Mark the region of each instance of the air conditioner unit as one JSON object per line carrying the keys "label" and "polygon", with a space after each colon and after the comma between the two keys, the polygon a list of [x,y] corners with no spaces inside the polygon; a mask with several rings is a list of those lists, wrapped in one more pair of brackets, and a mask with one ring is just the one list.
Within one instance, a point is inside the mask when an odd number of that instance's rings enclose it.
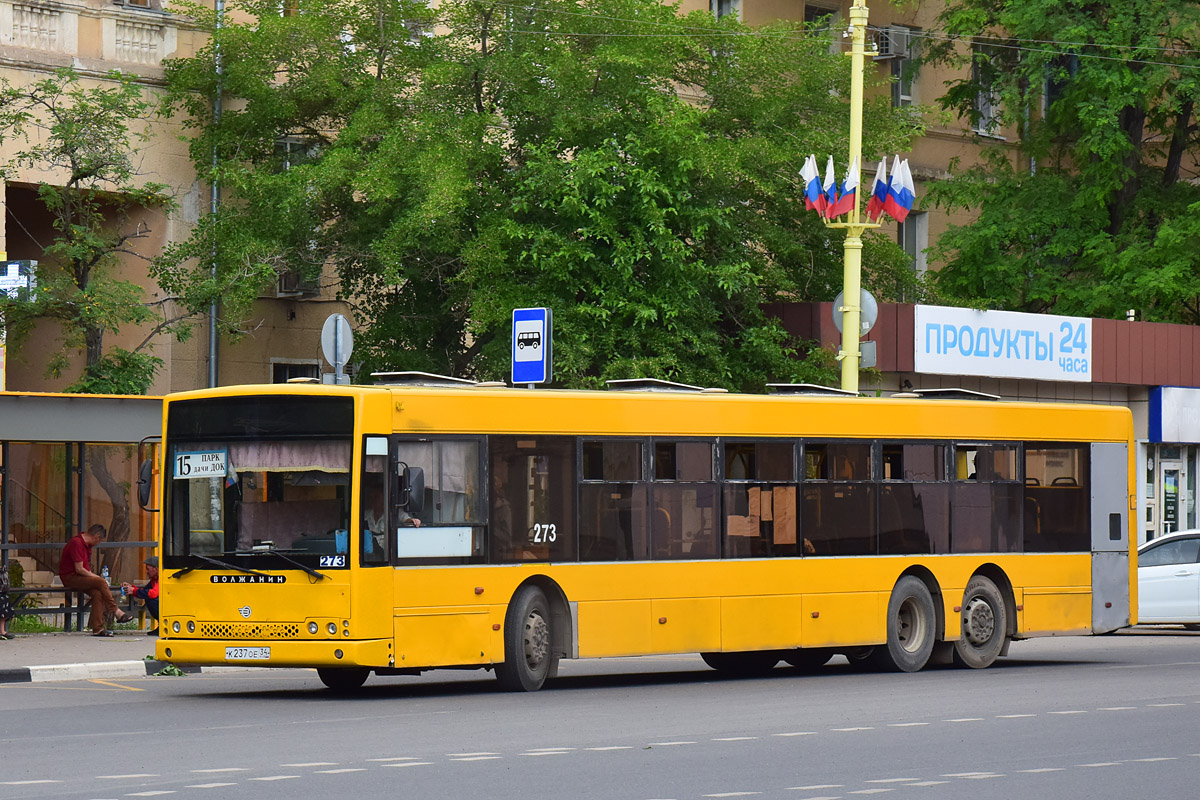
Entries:
{"label": "air conditioner unit", "polygon": [[280,298],[299,298],[315,296],[318,292],[318,288],[315,282],[302,279],[298,272],[288,270],[279,273],[276,286],[275,297]]}
{"label": "air conditioner unit", "polygon": [[907,58],[910,54],[910,42],[911,34],[910,29],[904,26],[893,25],[879,31],[877,35],[877,41],[878,51],[874,57],[880,59]]}

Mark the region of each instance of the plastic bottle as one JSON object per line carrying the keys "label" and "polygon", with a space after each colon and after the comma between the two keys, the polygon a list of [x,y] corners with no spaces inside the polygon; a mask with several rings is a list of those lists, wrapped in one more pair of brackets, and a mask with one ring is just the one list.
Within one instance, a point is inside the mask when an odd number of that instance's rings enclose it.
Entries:
{"label": "plastic bottle", "polygon": [[101,576],[107,583],[109,579],[110,572],[107,565],[102,568],[101,572]]}

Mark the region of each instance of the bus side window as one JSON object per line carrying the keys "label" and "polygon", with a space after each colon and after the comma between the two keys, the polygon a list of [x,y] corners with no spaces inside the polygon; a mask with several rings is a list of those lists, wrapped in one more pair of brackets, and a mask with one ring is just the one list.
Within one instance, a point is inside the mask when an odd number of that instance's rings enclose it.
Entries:
{"label": "bus side window", "polygon": [[575,508],[576,482],[575,474],[576,460],[575,439],[569,437],[535,436],[490,436],[489,440],[490,458],[491,499],[489,513],[489,563],[504,563],[531,561],[571,561],[576,559]]}

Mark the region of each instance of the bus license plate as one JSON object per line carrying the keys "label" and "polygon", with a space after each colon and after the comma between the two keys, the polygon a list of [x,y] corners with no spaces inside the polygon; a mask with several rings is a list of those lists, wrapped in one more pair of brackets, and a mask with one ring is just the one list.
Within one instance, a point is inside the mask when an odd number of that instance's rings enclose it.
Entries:
{"label": "bus license plate", "polygon": [[225,651],[225,656],[226,660],[269,660],[271,649],[270,647],[227,647]]}

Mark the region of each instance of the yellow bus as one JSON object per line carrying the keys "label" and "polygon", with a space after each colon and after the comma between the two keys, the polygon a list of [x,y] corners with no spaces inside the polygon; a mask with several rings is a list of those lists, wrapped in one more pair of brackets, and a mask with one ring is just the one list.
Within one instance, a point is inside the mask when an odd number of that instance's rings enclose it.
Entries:
{"label": "yellow bus", "polygon": [[914,672],[935,661],[987,668],[1019,638],[1104,633],[1135,623],[1136,549],[1130,530],[1134,495],[1131,414],[1120,407],[917,397],[878,398],[686,391],[527,390],[446,380],[412,383],[392,386],[271,385],[228,387],[166,397],[162,465],[161,633],[155,655],[175,664],[314,668],[331,689],[356,690],[370,675],[416,674],[435,668],[490,668],[508,690],[536,690],[557,673],[559,659],[696,653],[717,670],[755,674],[786,663],[811,670],[840,653],[858,665]]}

